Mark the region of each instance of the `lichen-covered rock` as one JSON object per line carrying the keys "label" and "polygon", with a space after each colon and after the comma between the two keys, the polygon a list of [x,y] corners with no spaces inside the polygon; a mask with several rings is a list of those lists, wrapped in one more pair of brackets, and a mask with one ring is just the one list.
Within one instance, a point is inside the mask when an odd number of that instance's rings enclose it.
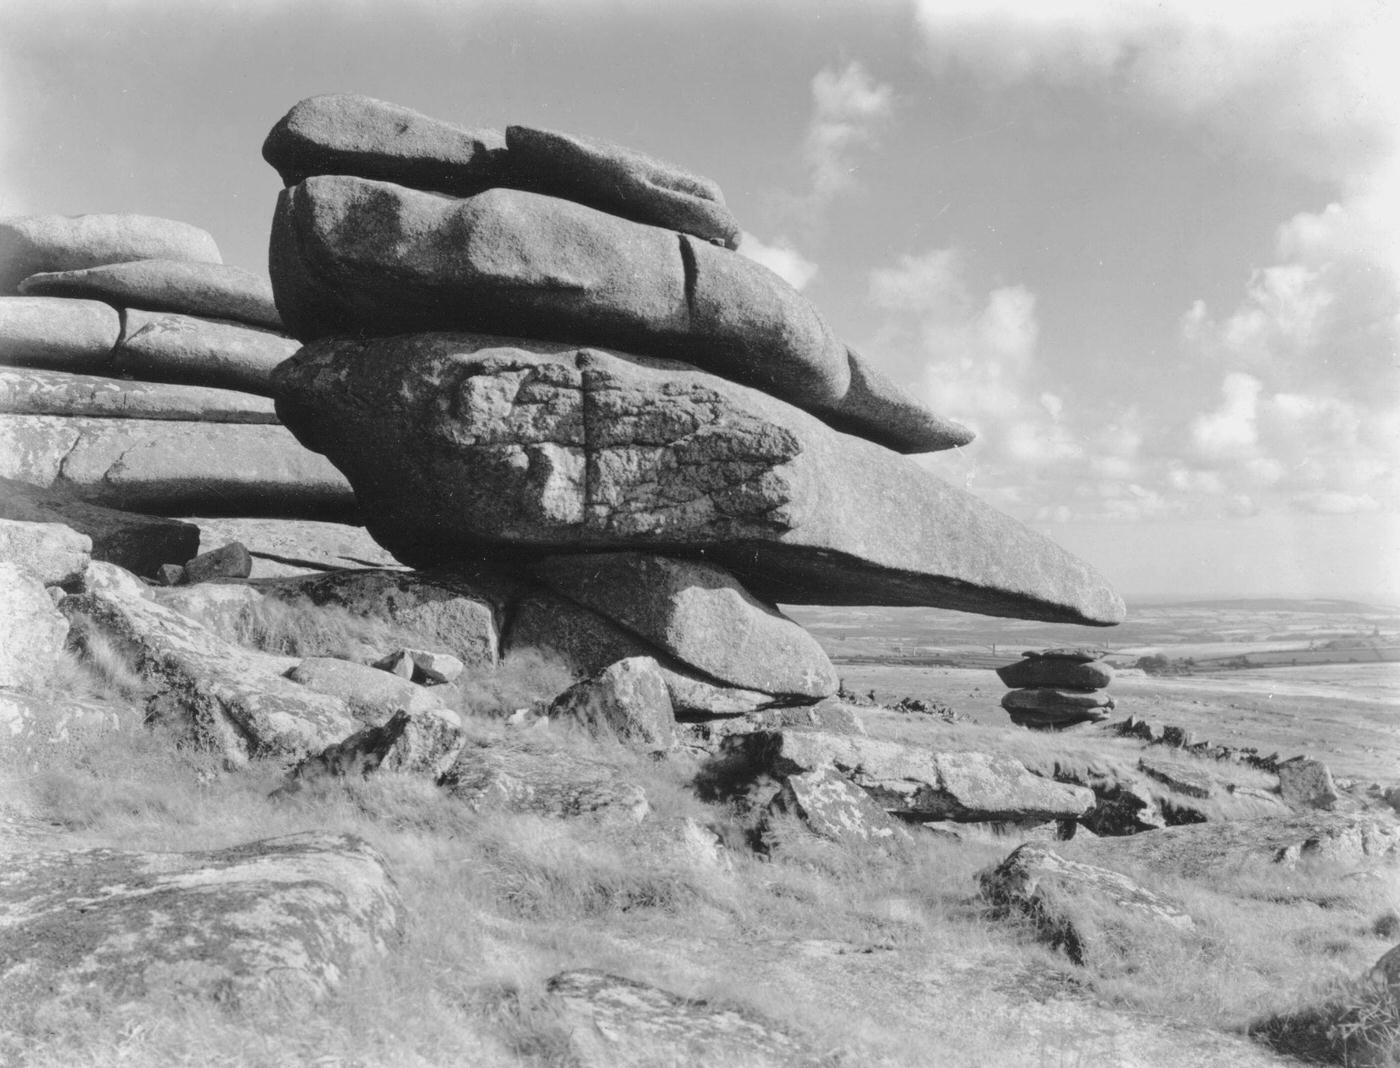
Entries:
{"label": "lichen-covered rock", "polygon": [[283,1000],[310,1002],[332,993],[353,969],[381,958],[395,943],[405,918],[403,904],[382,855],[353,836],[308,832],[208,852],[144,853],[99,849],[75,851],[22,850],[8,854],[0,874],[0,1023],[13,1027],[38,1010],[85,1003],[95,996],[112,1008],[140,1001],[196,997],[250,1008]]}
{"label": "lichen-covered rock", "polygon": [[187,561],[184,566],[186,580],[193,584],[224,578],[242,579],[250,577],[252,567],[251,557],[246,547],[238,542],[231,542],[217,548],[201,553]]}
{"label": "lichen-covered rock", "polygon": [[786,776],[769,806],[773,812],[790,814],[798,818],[815,834],[840,842],[856,842],[866,844],[888,844],[908,838],[908,832],[863,790],[831,767],[819,767],[814,771]]}
{"label": "lichen-covered rock", "polygon": [[289,763],[344,739],[361,726],[343,700],[308,689],[283,676],[298,663],[295,659],[256,652],[224,641],[203,625],[116,583],[105,588],[66,598],[60,607],[74,625],[80,645],[91,627],[96,629],[159,687],[148,706],[149,716],[176,726],[220,754],[231,765],[240,765],[252,757],[268,757]]}
{"label": "lichen-covered rock", "polygon": [[15,563],[0,560],[0,688],[9,687],[24,689],[36,687],[49,679],[64,645],[69,628],[68,621],[55,607],[40,580]]}
{"label": "lichen-covered rock", "polygon": [[1017,725],[1038,729],[1058,729],[1106,719],[1115,705],[1114,699],[1099,691],[1075,691],[1040,687],[1007,691],[1000,702]]}
{"label": "lichen-covered rock", "polygon": [[117,310],[101,302],[57,298],[0,296],[0,366],[39,368],[78,372],[111,370],[113,351],[121,334],[121,320]]}
{"label": "lichen-covered rock", "polygon": [[[15,564],[45,585],[65,585],[79,581],[91,558],[91,539],[62,523],[21,521],[0,518],[0,560]],[[0,514],[5,509],[0,503]]]}
{"label": "lichen-covered rock", "polygon": [[0,219],[0,294],[13,294],[21,280],[37,273],[83,269],[100,265],[147,259],[165,259],[212,263],[222,262],[216,243],[208,232],[180,221],[134,214],[87,214],[74,216],[41,215]]}
{"label": "lichen-covered rock", "polygon": [[724,565],[759,598],[774,603],[933,605],[991,614],[1065,622],[1111,624],[1123,617],[1123,602],[1092,569],[1040,536],[884,448],[843,434],[766,394],[687,367],[596,350],[448,334],[363,340],[330,339],[309,345],[277,371],[278,413],[308,447],[324,451],[354,483],[373,535],[406,562],[442,566],[504,543],[533,551],[629,549],[697,553]]}
{"label": "lichen-covered rock", "polygon": [[1278,765],[1279,791],[1284,801],[1293,808],[1331,810],[1340,798],[1329,768],[1322,761],[1299,756]]}
{"label": "lichen-covered rock", "polygon": [[980,892],[998,911],[1019,913],[1031,919],[1045,938],[1077,964],[1107,961],[1142,949],[1140,933],[1146,927],[1181,932],[1195,929],[1194,919],[1179,904],[1134,882],[1120,873],[1067,859],[1038,842],[1017,847],[1002,863],[979,874]]}
{"label": "lichen-covered rock", "polygon": [[283,426],[193,421],[86,418],[0,414],[0,477],[60,490],[71,498],[124,510],[186,514],[235,510],[247,515],[312,516],[352,511],[355,494],[338,470],[323,457],[303,449]]}
{"label": "lichen-covered rock", "polygon": [[119,373],[142,379],[220,388],[270,396],[271,371],[299,349],[299,344],[281,333],[242,324],[168,312],[152,312],[128,308],[124,316],[122,336],[113,355],[113,368]]}
{"label": "lichen-covered rock", "polygon": [[551,718],[572,718],[592,731],[615,736],[622,740],[663,749],[670,748],[676,740],[675,720],[666,681],[655,661],[646,657],[632,657],[615,662],[596,676],[577,683],[556,698],[549,709]]}
{"label": "lichen-covered rock", "polygon": [[725,739],[723,752],[777,776],[805,773],[827,765],[834,768],[868,793],[888,811],[931,819],[967,821],[1075,819],[1094,807],[1093,791],[1036,776],[1020,762],[1006,755],[971,752],[942,752],[854,735],[799,728],[758,731]]}
{"label": "lichen-covered rock", "polygon": [[532,566],[531,573],[554,590],[616,622],[704,675],[738,688],[806,699],[826,697],[836,691],[839,681],[828,657],[813,637],[771,605],[759,601],[722,568],[706,563],[640,553],[606,553],[549,557]]}
{"label": "lichen-covered rock", "polygon": [[151,575],[164,562],[182,563],[197,553],[200,537],[199,527],[174,520],[113,509],[72,499],[67,495],[8,478],[0,478],[0,518],[16,521],[63,525],[89,538],[92,560],[111,563],[138,575]]}
{"label": "lichen-covered rock", "polygon": [[1083,662],[1068,658],[1040,656],[1026,659],[996,669],[996,673],[1005,685],[1016,688],[1042,687],[1091,690],[1107,687],[1113,679],[1113,669],[1107,664],[1100,661]]}
{"label": "lichen-covered rock", "polygon": [[401,709],[393,713],[384,723],[366,728],[302,761],[288,773],[287,784],[278,792],[283,795],[295,792],[302,784],[315,779],[362,777],[379,771],[426,775],[436,780],[453,766],[465,740],[461,718],[455,711],[439,706],[430,706],[413,710]]}
{"label": "lichen-covered rock", "polygon": [[832,1063],[771,1021],[754,1013],[685,998],[640,982],[592,969],[563,972],[550,979],[546,988],[562,1010],[569,1027],[573,1055],[584,1068],[639,1068],[658,1065],[741,1065],[745,1068],[821,1068]]}
{"label": "lichen-covered rock", "polygon": [[104,376],[17,368],[0,370],[0,411],[15,414],[140,419],[191,420],[219,423],[277,423],[273,402],[264,396],[208,387],[145,382]]}
{"label": "lichen-covered rock", "polygon": [[282,329],[269,279],[234,266],[163,259],[145,259],[74,270],[36,273],[19,284],[19,292],[25,295],[96,299],[119,307],[171,312],[235,321],[274,330]]}
{"label": "lichen-covered rock", "polygon": [[651,811],[642,788],[619,780],[617,768],[564,750],[535,750],[482,742],[468,742],[441,781],[451,794],[479,809],[496,809],[565,818],[589,815],[628,822],[641,822]]}

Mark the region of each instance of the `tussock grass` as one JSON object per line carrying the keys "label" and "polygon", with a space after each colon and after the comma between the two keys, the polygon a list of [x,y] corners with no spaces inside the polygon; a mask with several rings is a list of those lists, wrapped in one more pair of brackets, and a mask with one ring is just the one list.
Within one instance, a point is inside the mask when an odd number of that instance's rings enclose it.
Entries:
{"label": "tussock grass", "polygon": [[454,699],[457,710],[465,715],[493,717],[506,716],[521,708],[543,711],[553,699],[577,681],[567,666],[557,658],[534,649],[523,649],[507,653],[491,671],[472,670],[454,684],[460,696]]}
{"label": "tussock grass", "polygon": [[384,655],[398,647],[432,648],[440,644],[412,629],[394,623],[382,616],[354,613],[339,605],[317,605],[305,596],[286,600],[264,596],[258,601],[243,607],[233,620],[226,621],[216,616],[206,621],[215,631],[228,640],[277,655],[301,657],[333,657],[355,660]]}

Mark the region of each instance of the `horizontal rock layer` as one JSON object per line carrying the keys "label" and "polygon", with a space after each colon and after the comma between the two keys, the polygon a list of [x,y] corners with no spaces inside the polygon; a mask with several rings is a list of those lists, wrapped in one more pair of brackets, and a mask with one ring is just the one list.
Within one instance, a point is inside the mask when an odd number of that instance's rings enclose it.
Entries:
{"label": "horizontal rock layer", "polygon": [[995,615],[1105,625],[1123,619],[1123,602],[1093,570],[1039,535],[881,447],[834,431],[818,420],[765,394],[682,365],[587,349],[441,333],[359,341],[331,339],[313,343],[277,370],[278,414],[308,447],[326,453],[355,486],[372,534],[402,560],[416,566],[443,566],[493,547],[536,553],[622,548],[705,556],[727,567],[758,597],[771,603],[933,605]]}
{"label": "horizontal rock layer", "polygon": [[48,368],[76,372],[110,372],[115,347],[121,338],[121,315],[116,309],[102,302],[54,297],[0,297],[0,366]]}
{"label": "horizontal rock layer", "polygon": [[44,215],[0,219],[0,295],[14,293],[20,281],[39,272],[66,271],[135,260],[164,259],[214,263],[222,262],[216,243],[208,232],[179,221],[135,214],[91,214],[74,216]]}
{"label": "horizontal rock layer", "polygon": [[271,398],[231,390],[81,374],[19,368],[0,368],[0,413],[38,415],[270,424],[278,422]]}

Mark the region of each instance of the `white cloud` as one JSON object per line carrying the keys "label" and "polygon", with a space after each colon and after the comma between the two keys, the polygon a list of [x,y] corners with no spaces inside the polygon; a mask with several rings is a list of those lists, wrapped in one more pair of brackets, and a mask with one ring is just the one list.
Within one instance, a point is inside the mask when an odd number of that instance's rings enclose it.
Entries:
{"label": "white cloud", "polygon": [[893,91],[889,85],[876,82],[859,62],[851,61],[839,70],[828,68],[822,70],[811,81],[813,112],[804,143],[804,157],[809,169],[811,184],[810,200],[814,206],[821,206],[854,186],[861,152],[873,146],[892,115]]}
{"label": "white cloud", "polygon": [[1257,443],[1258,401],[1262,386],[1259,380],[1247,374],[1236,372],[1227,375],[1222,385],[1223,403],[1217,410],[1197,417],[1190,427],[1191,443],[1198,454],[1208,461],[1250,457]]}
{"label": "white cloud", "polygon": [[743,232],[738,252],[777,274],[796,290],[802,290],[818,272],[818,265],[807,259],[785,239],[779,238],[771,244],[766,243],[748,232]]}

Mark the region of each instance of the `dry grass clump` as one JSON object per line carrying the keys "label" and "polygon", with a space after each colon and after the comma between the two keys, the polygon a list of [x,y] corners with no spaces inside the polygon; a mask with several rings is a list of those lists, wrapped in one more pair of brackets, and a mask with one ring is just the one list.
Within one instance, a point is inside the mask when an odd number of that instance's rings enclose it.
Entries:
{"label": "dry grass clump", "polygon": [[489,671],[474,669],[454,684],[460,696],[454,700],[457,710],[468,716],[493,717],[505,716],[521,708],[540,711],[577,680],[563,660],[532,648],[510,651]]}
{"label": "dry grass clump", "polygon": [[227,639],[262,651],[285,656],[360,659],[367,649],[379,651],[380,655],[399,647],[433,647],[436,643],[410,628],[405,628],[381,616],[357,613],[334,604],[318,605],[305,596],[286,600],[265,596],[258,601],[243,607],[230,624],[216,616],[208,620],[208,625]]}
{"label": "dry grass clump", "polygon": [[1320,1002],[1258,1021],[1251,1025],[1250,1033],[1279,1052],[1311,1063],[1341,1065],[1347,1068],[1395,1068],[1400,1065],[1400,1005],[1396,992],[1372,981],[1363,979],[1336,983]]}

